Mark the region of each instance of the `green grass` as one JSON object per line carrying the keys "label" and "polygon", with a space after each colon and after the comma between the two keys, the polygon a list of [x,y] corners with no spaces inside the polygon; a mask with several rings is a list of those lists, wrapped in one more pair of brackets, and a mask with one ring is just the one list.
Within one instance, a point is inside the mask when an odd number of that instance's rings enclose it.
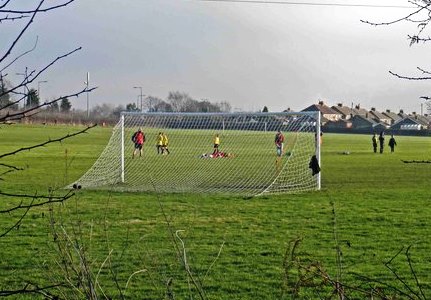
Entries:
{"label": "green grass", "polygon": [[[431,212],[429,191],[431,164],[405,164],[401,160],[431,160],[431,139],[415,137],[397,137],[396,153],[372,154],[371,136],[325,134],[322,149],[322,191],[295,195],[257,197],[246,201],[242,198],[217,195],[126,193],[103,191],[79,191],[76,196],[65,203],[30,210],[20,227],[0,240],[0,290],[7,290],[22,287],[26,281],[41,285],[62,281],[61,274],[56,264],[59,258],[54,239],[50,232],[49,215],[52,209],[58,230],[62,226],[72,239],[76,237],[82,243],[95,277],[100,270],[99,281],[105,292],[115,298],[119,298],[111,270],[116,274],[118,283],[123,289],[131,273],[144,269],[130,280],[125,297],[131,299],[163,299],[166,294],[166,282],[172,278],[171,287],[176,299],[185,299],[190,294],[186,274],[174,247],[170,231],[185,230],[179,234],[186,246],[187,259],[193,273],[200,281],[208,299],[280,299],[284,282],[283,260],[291,240],[303,238],[297,253],[303,263],[318,261],[334,279],[337,269],[332,208],[333,202],[336,210],[336,230],[342,253],[342,280],[351,285],[359,283],[354,273],[384,281],[403,289],[402,285],[383,264],[390,259],[403,247],[412,246],[410,251],[414,269],[426,293],[431,291],[430,258]],[[111,128],[95,128],[88,133],[64,142],[25,152],[3,159],[2,163],[14,164],[26,169],[4,175],[0,187],[1,192],[36,193],[47,193],[79,178],[92,164],[102,151],[111,134]],[[79,130],[79,128],[55,126],[18,126],[1,127],[0,154]],[[411,287],[417,289],[405,258],[401,255],[392,263]],[[0,232],[13,225],[20,217],[20,212],[0,215]],[[20,200],[1,196],[0,210],[18,204]],[[302,290],[300,298],[313,299],[318,298],[310,287]],[[215,260],[222,245],[220,256]],[[351,155],[342,155],[347,150]]]}

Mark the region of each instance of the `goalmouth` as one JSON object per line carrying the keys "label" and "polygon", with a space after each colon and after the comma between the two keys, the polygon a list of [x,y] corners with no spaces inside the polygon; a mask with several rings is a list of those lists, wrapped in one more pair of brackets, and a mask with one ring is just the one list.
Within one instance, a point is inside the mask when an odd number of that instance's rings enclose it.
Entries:
{"label": "goalmouth", "polygon": [[[320,163],[320,112],[246,113],[153,113],[123,112],[106,147],[94,164],[75,184],[88,189],[108,189],[122,191],[150,191],[164,193],[218,193],[251,196],[267,194],[293,193],[321,189],[321,173],[313,171],[311,161],[313,157]],[[140,129],[146,138],[140,151],[140,142],[131,137]],[[282,134],[282,146],[278,139]]]}

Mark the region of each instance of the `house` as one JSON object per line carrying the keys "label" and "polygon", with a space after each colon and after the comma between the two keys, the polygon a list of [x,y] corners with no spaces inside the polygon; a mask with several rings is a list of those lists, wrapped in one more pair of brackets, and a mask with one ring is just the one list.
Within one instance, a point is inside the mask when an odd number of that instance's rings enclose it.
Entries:
{"label": "house", "polygon": [[324,131],[332,131],[336,132],[338,130],[348,129],[352,128],[352,124],[351,120],[339,119],[340,120],[327,122],[323,128]]}
{"label": "house", "polygon": [[392,119],[386,116],[382,113],[377,111],[373,106],[369,112],[368,117],[378,122],[388,124],[386,125],[391,125],[391,123]]}
{"label": "house", "polygon": [[323,101],[319,101],[318,104],[314,104],[302,110],[304,112],[311,112],[320,111],[321,115],[321,120],[322,124],[324,124],[329,121],[336,121],[340,119],[341,119],[341,114],[338,113],[329,107],[330,106],[325,105]]}
{"label": "house", "polygon": [[410,116],[408,116],[400,120],[393,125],[391,127],[392,130],[421,130],[425,128],[429,125],[423,123],[423,122]]}
{"label": "house", "polygon": [[345,106],[344,107],[342,103],[338,103],[336,106],[333,106],[330,108],[341,115],[341,119],[345,120],[349,120],[352,116],[352,108]]}
{"label": "house", "polygon": [[402,118],[400,119],[404,119],[404,118],[408,117],[408,114],[404,113],[403,109],[400,109],[399,113],[397,114]]}
{"label": "house", "polygon": [[421,124],[423,124],[425,129],[427,129],[431,128],[431,126],[429,118],[426,116],[418,114],[415,112],[411,112],[413,113],[409,116],[411,117],[419,121],[420,121]]}
{"label": "house", "polygon": [[360,130],[361,131],[378,132],[386,130],[389,126],[386,124],[381,123],[369,118],[365,117],[361,115],[354,115],[351,120],[352,124],[352,129]]}
{"label": "house", "polygon": [[352,113],[353,117],[355,115],[359,115],[364,117],[368,117],[368,111],[365,109],[360,107],[360,104],[358,104],[352,109]]}
{"label": "house", "polygon": [[392,125],[398,121],[402,119],[403,118],[399,115],[393,112],[392,112],[388,109],[384,112],[382,112],[382,114],[391,120],[389,124]]}

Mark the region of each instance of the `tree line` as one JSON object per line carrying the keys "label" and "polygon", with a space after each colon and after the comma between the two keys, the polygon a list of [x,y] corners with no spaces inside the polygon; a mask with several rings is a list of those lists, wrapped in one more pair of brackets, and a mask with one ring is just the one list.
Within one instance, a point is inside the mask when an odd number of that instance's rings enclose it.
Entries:
{"label": "tree line", "polygon": [[[207,99],[197,100],[193,98],[187,93],[178,91],[171,91],[165,100],[152,96],[148,96],[142,104],[142,110],[152,112],[231,112],[232,106],[228,102],[224,101],[214,103]],[[127,103],[125,110],[128,111],[141,111],[141,106],[139,102],[137,103]]]}
{"label": "tree line", "polygon": [[[163,112],[230,112],[232,108],[230,104],[225,101],[214,103],[206,99],[199,100],[193,99],[188,93],[176,91],[171,91],[165,100],[154,96],[149,96],[144,99],[142,103],[129,103],[125,106],[121,105],[116,106],[111,104],[102,104],[91,107],[91,115],[104,117],[115,116],[119,116],[121,111],[134,111]],[[8,107],[12,110],[19,110],[19,106],[8,91],[11,89],[12,84],[3,78],[0,73],[0,107]],[[69,113],[72,109],[72,103],[67,97],[63,97],[60,101],[57,101],[43,107],[46,112],[61,113]],[[42,101],[37,90],[33,88],[29,88],[25,94],[25,98],[23,102],[23,109],[26,109],[40,106]]]}

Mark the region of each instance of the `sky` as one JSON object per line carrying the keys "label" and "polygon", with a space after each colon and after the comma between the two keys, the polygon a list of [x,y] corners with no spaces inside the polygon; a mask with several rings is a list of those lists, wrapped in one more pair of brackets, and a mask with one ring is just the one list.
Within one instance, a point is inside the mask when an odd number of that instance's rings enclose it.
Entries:
{"label": "sky", "polygon": [[[398,79],[389,74],[389,70],[405,75],[419,75],[417,67],[428,69],[431,56],[426,43],[410,47],[406,36],[416,31],[413,24],[397,24],[389,26],[372,26],[359,21],[386,22],[408,14],[412,9],[402,8],[351,6],[340,6],[345,4],[410,6],[406,0],[288,0],[270,1],[262,0],[258,3],[188,0],[78,0],[64,8],[37,16],[30,29],[20,41],[13,54],[18,55],[32,46],[38,38],[36,49],[14,64],[8,79],[17,82],[25,67],[38,70],[60,55],[81,46],[80,51],[55,64],[39,80],[40,95],[42,99],[51,99],[83,89],[87,71],[90,75],[90,87],[98,87],[89,97],[90,107],[106,103],[116,106],[136,102],[141,90],[133,87],[142,87],[143,94],[165,99],[170,91],[186,92],[196,100],[206,99],[215,102],[228,101],[235,111],[259,111],[266,105],[270,111],[300,110],[321,100],[331,106],[339,103],[383,110],[420,112],[422,100],[418,97],[429,94],[430,81],[411,81]],[[25,23],[16,21],[3,26],[0,39],[9,42],[19,31]],[[86,95],[72,100],[73,108],[86,109]],[[329,4],[325,6],[319,5],[291,4],[286,2]],[[1,43],[1,54],[8,43]],[[50,0],[46,3],[61,3],[57,0]]]}

